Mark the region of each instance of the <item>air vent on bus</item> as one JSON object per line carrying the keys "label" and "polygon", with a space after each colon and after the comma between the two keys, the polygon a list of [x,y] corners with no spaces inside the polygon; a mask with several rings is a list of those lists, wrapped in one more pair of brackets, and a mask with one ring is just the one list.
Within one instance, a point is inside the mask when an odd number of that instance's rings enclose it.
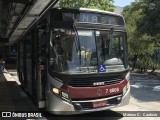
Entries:
{"label": "air vent on bus", "polygon": [[81,78],[83,77],[79,78],[72,78],[70,82],[67,84],[74,87],[95,87],[99,85],[94,85],[94,83],[100,82],[104,82],[104,84],[100,86],[115,84],[120,83],[123,79],[120,75],[118,76],[109,76],[95,77],[87,77]]}

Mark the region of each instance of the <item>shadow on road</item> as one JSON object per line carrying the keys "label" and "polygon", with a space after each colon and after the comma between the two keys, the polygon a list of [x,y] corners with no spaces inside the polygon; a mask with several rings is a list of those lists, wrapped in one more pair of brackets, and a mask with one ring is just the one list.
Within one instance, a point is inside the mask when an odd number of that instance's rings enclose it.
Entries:
{"label": "shadow on road", "polygon": [[79,120],[83,120],[81,119],[86,120],[90,120],[88,119],[97,120],[107,120],[105,119],[110,120],[117,120],[123,117],[123,115],[117,112],[111,110],[107,110],[105,111],[101,111],[89,113],[76,115],[67,115],[69,116],[65,115],[61,116],[63,115],[56,115],[48,113],[47,112],[43,113],[48,120],[56,119],[57,120],[76,120],[74,119]]}

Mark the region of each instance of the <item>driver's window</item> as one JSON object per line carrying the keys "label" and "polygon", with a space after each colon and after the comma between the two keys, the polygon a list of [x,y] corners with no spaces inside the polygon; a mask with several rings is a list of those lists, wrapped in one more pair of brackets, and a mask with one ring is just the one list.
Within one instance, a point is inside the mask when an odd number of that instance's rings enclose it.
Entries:
{"label": "driver's window", "polygon": [[123,43],[123,39],[121,34],[115,33],[113,37],[113,44],[112,48],[117,58],[118,57],[123,57],[123,48],[124,50]]}
{"label": "driver's window", "polygon": [[50,65],[53,66],[52,70],[56,69],[56,71],[63,71],[67,69],[68,69],[68,61],[72,61],[72,52],[74,40],[74,35],[73,30],[67,29],[54,29],[51,34],[50,49]]}

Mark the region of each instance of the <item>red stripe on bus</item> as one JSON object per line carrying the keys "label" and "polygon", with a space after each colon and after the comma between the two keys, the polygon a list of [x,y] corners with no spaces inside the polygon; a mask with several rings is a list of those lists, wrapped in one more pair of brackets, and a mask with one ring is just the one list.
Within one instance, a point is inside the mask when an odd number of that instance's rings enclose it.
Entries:
{"label": "red stripe on bus", "polygon": [[124,80],[120,82],[121,83],[110,85],[105,86],[89,87],[74,87],[66,85],[64,85],[60,88],[63,89],[65,91],[67,91],[69,93],[70,97],[75,99],[80,98],[87,98],[102,97],[116,94],[124,92],[123,91],[124,86],[126,86],[128,82],[127,80]]}

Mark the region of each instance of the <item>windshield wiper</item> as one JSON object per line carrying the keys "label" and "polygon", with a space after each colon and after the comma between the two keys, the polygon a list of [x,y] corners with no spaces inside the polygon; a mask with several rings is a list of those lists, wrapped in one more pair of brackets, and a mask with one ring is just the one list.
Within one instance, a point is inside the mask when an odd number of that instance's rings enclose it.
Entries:
{"label": "windshield wiper", "polygon": [[103,57],[104,61],[106,58],[105,45],[106,43],[104,41],[103,36],[101,36],[102,44],[102,49]]}
{"label": "windshield wiper", "polygon": [[80,67],[79,67],[81,71],[81,49],[80,42],[78,34],[77,29],[74,23],[73,26],[73,27],[75,31],[77,37],[76,38],[76,43],[78,44],[78,48],[77,52],[79,52],[79,59]]}
{"label": "windshield wiper", "polygon": [[109,38],[110,40],[113,39],[114,28],[112,27],[111,27],[109,32],[110,34]]}
{"label": "windshield wiper", "polygon": [[[82,71],[83,70],[82,67],[83,69],[82,64],[82,58],[81,51],[82,53],[81,46],[78,33],[77,29],[74,23],[73,26],[73,27],[77,36],[76,42],[77,41],[76,43],[78,43],[78,47],[79,59],[80,67],[79,65],[79,70]],[[84,58],[85,62],[85,63],[84,63],[87,68],[88,73],[89,72],[89,68],[88,65],[86,65],[86,60],[87,62],[86,58],[86,49],[84,54],[85,54]]]}

